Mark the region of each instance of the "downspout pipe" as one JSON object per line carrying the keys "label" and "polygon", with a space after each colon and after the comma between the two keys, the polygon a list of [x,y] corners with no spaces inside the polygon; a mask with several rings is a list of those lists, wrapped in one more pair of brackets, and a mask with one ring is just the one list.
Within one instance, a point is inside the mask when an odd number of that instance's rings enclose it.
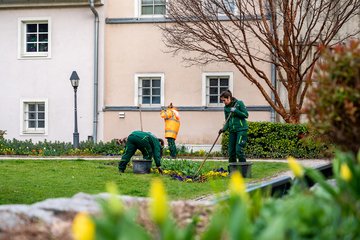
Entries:
{"label": "downspout pipe", "polygon": [[[271,62],[271,82],[275,89],[276,92],[277,90],[277,76],[275,64],[276,59],[276,55],[274,53],[274,48],[272,48],[271,57],[272,58],[274,62],[272,64]],[[276,116],[274,108],[271,108],[271,112],[270,119],[271,122],[276,122]],[[268,15],[268,16],[270,24],[270,29],[272,33],[272,35],[274,35],[273,32],[274,31],[272,25],[273,27],[272,17],[269,12]],[[274,103],[275,101],[275,95],[272,91],[271,93],[271,98]]]}
{"label": "downspout pipe", "polygon": [[96,143],[97,141],[98,119],[98,75],[99,55],[98,57],[99,49],[99,15],[95,8],[94,4],[94,0],[89,0],[89,2],[90,8],[94,15],[94,84],[94,88],[93,97],[94,95],[93,104],[93,142]]}

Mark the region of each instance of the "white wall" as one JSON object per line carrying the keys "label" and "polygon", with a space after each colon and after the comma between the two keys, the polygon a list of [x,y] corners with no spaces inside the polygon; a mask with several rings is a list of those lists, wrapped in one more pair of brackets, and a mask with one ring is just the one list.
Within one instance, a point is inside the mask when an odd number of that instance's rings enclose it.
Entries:
{"label": "white wall", "polygon": [[[72,71],[76,70],[80,78],[80,82],[78,90],[78,124],[81,141],[93,134],[93,67],[94,45],[94,15],[88,7],[81,7],[77,8],[54,8],[32,9],[0,9],[0,29],[1,33],[0,44],[0,50],[1,54],[0,63],[0,129],[7,131],[6,138],[10,139],[15,138],[21,140],[30,139],[34,141],[55,140],[71,142],[74,128],[74,92],[69,79]],[[28,17],[49,17],[51,22],[51,59],[18,59],[18,19]],[[48,99],[48,135],[25,135],[21,133],[20,114],[20,99],[37,99]],[[103,71],[102,60],[100,66],[99,81],[101,86]],[[103,54],[101,49],[100,56]],[[100,94],[102,89],[100,85]]]}

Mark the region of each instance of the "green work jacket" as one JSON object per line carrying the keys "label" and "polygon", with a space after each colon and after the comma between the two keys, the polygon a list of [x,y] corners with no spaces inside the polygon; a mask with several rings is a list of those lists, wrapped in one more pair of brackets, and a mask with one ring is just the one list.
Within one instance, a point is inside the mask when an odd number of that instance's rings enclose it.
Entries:
{"label": "green work jacket", "polygon": [[131,134],[135,135],[140,138],[148,142],[150,145],[152,149],[153,155],[154,160],[157,167],[161,166],[161,161],[160,163],[161,157],[161,146],[159,141],[158,138],[151,133],[150,132],[134,131]]}
{"label": "green work jacket", "polygon": [[[248,124],[246,119],[248,118],[248,112],[244,104],[241,100],[238,100],[234,97],[229,105],[225,105],[224,108],[225,119],[227,119],[230,113],[231,113],[231,115],[229,119],[224,126],[223,130],[225,131],[227,130],[230,132],[236,132],[243,131],[248,129]],[[235,105],[236,109],[232,114],[230,110],[233,106],[234,107]]]}

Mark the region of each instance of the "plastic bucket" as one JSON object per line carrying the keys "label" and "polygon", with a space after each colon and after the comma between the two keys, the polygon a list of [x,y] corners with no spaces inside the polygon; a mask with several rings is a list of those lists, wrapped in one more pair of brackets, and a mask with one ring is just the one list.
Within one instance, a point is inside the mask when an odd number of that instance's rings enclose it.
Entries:
{"label": "plastic bucket", "polygon": [[133,166],[133,172],[137,174],[146,174],[150,173],[151,168],[152,164],[152,161],[150,160],[140,159],[132,160]]}
{"label": "plastic bucket", "polygon": [[231,174],[236,171],[240,172],[244,178],[250,178],[251,176],[251,169],[252,163],[248,162],[231,162],[233,163],[229,163],[228,169],[229,167],[229,173]]}

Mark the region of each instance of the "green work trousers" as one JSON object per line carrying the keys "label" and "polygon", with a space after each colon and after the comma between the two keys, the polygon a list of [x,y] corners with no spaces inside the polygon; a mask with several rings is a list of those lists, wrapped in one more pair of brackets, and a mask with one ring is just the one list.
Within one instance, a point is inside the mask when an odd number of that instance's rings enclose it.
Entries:
{"label": "green work trousers", "polygon": [[236,162],[238,158],[239,163],[240,162],[246,162],[246,156],[245,158],[244,148],[246,144],[247,140],[247,130],[243,131],[233,132],[229,132],[228,152],[229,156],[229,162]]}
{"label": "green work trousers", "polygon": [[177,152],[175,141],[175,139],[173,138],[167,138],[168,146],[168,147],[170,151],[170,155],[172,158],[176,158]]}
{"label": "green work trousers", "polygon": [[135,135],[130,134],[127,140],[126,146],[125,147],[125,151],[122,157],[118,167],[119,171],[123,172],[125,169],[131,158],[135,153],[138,148],[142,153],[143,155],[143,158],[147,160],[151,160],[153,155],[153,152],[150,144],[146,139],[142,139],[142,138]]}

